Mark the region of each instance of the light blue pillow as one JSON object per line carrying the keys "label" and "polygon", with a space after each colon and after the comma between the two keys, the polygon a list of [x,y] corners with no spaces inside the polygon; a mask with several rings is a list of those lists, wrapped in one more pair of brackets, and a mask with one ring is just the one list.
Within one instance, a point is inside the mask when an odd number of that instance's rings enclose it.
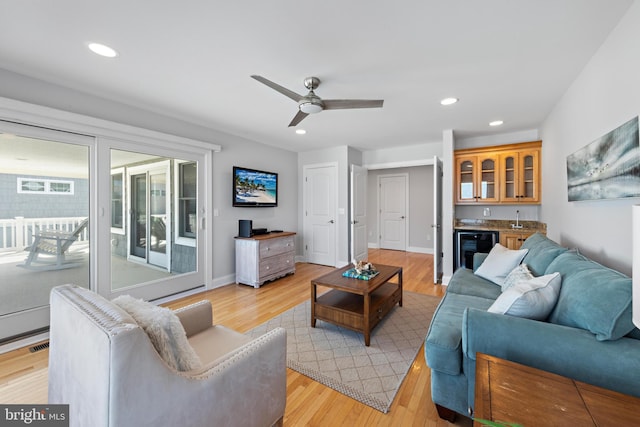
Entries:
{"label": "light blue pillow", "polygon": [[496,300],[488,310],[489,312],[536,320],[545,320],[556,304],[560,292],[561,282],[561,277],[559,273],[552,274],[521,281],[515,284],[502,293]]}
{"label": "light blue pillow", "polygon": [[506,277],[522,260],[528,251],[528,249],[518,250],[511,250],[498,243],[491,250],[488,256],[480,266],[474,273],[479,276],[494,283],[502,286]]}

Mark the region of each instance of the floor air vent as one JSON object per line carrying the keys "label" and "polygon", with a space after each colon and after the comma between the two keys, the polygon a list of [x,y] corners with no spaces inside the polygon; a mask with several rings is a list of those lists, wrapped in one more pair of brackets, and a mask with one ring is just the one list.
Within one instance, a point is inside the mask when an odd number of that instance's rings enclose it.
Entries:
{"label": "floor air vent", "polygon": [[49,348],[49,343],[47,340],[47,342],[40,344],[34,346],[29,349],[30,352],[33,353]]}

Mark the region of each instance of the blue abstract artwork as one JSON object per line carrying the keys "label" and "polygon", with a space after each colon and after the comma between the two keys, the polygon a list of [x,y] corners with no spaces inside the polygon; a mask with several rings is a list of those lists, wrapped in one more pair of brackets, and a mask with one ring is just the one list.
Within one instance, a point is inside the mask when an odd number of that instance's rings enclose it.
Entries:
{"label": "blue abstract artwork", "polygon": [[638,123],[638,116],[627,122],[567,157],[568,201],[576,201],[640,197],[640,145]]}

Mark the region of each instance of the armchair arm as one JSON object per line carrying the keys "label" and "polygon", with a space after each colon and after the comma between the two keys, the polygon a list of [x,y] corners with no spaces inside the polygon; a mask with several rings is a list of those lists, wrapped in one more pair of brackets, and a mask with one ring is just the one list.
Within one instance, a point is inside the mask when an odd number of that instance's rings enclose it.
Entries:
{"label": "armchair arm", "polygon": [[477,351],[591,384],[623,393],[640,397],[640,340],[625,338],[612,341],[598,341],[591,332],[577,328],[492,313],[476,309],[468,308],[463,315],[462,342],[464,357],[464,368],[468,373],[469,381],[475,381],[475,361]]}
{"label": "armchair arm", "polygon": [[187,337],[190,337],[211,327],[213,322],[211,301],[203,300],[198,302],[176,310],[173,312],[177,315],[185,330]]}
{"label": "armchair arm", "polygon": [[[264,427],[273,425],[283,417],[286,403],[286,330],[277,328],[255,339],[201,370],[185,372],[178,372],[167,367],[159,358],[148,341],[135,340],[135,357],[122,357],[118,359],[112,394],[110,426],[124,427],[146,425],[222,426]],[[131,404],[132,399],[136,401],[135,405]]]}

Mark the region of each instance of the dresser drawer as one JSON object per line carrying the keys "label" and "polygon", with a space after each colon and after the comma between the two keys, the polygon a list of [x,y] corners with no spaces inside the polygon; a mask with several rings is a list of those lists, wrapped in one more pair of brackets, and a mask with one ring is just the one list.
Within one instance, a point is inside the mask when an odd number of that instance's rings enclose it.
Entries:
{"label": "dresser drawer", "polygon": [[288,237],[277,238],[261,241],[259,250],[260,252],[260,258],[272,257],[273,256],[289,252],[293,252],[295,250],[294,243],[294,239],[293,235]]}
{"label": "dresser drawer", "polygon": [[283,254],[270,257],[266,259],[261,260],[259,266],[259,274],[260,280],[268,276],[282,272],[291,270],[295,268],[294,254],[295,253],[292,252]]}

